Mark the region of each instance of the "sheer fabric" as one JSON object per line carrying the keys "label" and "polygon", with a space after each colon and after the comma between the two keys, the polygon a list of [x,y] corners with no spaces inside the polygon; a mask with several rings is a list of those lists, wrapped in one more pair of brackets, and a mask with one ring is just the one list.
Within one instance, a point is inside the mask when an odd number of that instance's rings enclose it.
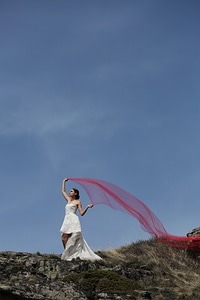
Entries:
{"label": "sheer fabric", "polygon": [[186,248],[191,249],[196,251],[200,251],[200,237],[185,237],[172,235],[167,232],[162,223],[158,218],[143,202],[133,195],[118,186],[103,180],[94,179],[88,178],[70,178],[68,179],[82,186],[83,189],[85,190],[93,204],[105,204],[109,206],[114,209],[122,211],[128,213],[137,219],[140,223],[143,230],[147,232],[161,242],[167,245],[182,248]]}

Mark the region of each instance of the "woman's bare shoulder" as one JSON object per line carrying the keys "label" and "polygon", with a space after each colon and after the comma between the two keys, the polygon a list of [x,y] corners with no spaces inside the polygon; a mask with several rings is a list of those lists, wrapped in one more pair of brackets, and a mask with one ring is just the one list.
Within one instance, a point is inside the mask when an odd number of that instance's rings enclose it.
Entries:
{"label": "woman's bare shoulder", "polygon": [[80,200],[76,200],[76,204],[79,205],[81,205],[81,201]]}

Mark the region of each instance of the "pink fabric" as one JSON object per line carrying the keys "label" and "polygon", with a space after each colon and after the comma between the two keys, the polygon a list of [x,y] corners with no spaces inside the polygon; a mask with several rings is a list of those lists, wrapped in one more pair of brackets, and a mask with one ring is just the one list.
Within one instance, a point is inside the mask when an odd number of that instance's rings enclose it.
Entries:
{"label": "pink fabric", "polygon": [[168,245],[183,248],[189,248],[200,252],[200,237],[184,237],[176,236],[168,234],[163,225],[156,215],[140,200],[136,197],[118,186],[103,180],[100,180],[88,178],[69,178],[69,180],[75,182],[81,186],[85,190],[93,204],[105,204],[109,206],[114,209],[122,211],[128,213],[137,219],[140,223],[143,229],[161,242]]}

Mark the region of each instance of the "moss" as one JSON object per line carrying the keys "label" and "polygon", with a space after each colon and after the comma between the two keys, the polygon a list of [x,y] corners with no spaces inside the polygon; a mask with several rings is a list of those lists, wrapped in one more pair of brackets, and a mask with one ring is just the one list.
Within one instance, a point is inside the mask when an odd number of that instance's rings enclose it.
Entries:
{"label": "moss", "polygon": [[139,284],[134,281],[116,273],[111,271],[101,270],[94,270],[92,271],[88,271],[82,272],[78,274],[73,274],[66,276],[63,280],[66,282],[74,282],[76,285],[85,290],[89,289],[95,291],[99,291],[107,293],[123,295],[126,294],[133,296],[135,295],[135,290],[139,290],[142,288]]}

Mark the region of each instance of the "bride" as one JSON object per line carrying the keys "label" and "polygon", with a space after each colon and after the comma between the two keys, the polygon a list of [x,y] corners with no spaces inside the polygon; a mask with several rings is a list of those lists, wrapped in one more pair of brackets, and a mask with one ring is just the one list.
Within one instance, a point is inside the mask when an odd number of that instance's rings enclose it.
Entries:
{"label": "bride", "polygon": [[65,178],[62,183],[62,193],[67,202],[65,209],[65,215],[63,223],[60,229],[64,251],[60,259],[69,261],[75,258],[79,258],[82,260],[89,260],[93,261],[102,259],[92,251],[84,239],[82,235],[80,222],[78,217],[76,214],[77,208],[81,216],[85,215],[88,209],[93,207],[95,205],[90,204],[83,210],[82,205],[79,199],[80,198],[79,191],[74,188],[70,190],[69,195],[66,194],[65,184],[69,179]]}

